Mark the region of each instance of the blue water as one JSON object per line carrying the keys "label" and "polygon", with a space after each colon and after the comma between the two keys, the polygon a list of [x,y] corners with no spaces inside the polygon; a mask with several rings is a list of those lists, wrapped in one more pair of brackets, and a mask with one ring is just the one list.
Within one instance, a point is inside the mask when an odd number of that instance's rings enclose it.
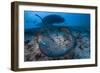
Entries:
{"label": "blue water", "polygon": [[[56,14],[64,18],[65,21],[63,22],[67,24],[63,24],[63,26],[74,27],[72,28],[78,27],[82,27],[77,29],[81,29],[80,30],[84,29],[88,30],[90,27],[90,14],[85,14],[79,13],[81,14],[77,13],[64,13],[58,12],[60,13],[56,12],[38,12],[28,11],[24,11],[24,20],[25,26],[24,24],[25,29],[36,28],[42,27],[44,25],[41,25],[41,21],[42,22],[40,18],[39,18],[34,14],[37,14],[43,19],[45,16],[53,14]],[[56,23],[56,26],[59,26],[59,24],[57,25]]]}
{"label": "blue water", "polygon": [[[72,33],[73,36],[77,39],[78,36],[81,40],[82,39],[85,37],[88,38],[88,43],[90,40],[90,14],[76,13],[71,13],[55,12],[44,12],[30,11],[26,11],[28,10],[24,11],[24,27],[25,37],[25,41],[28,40],[28,41],[32,39],[32,37],[34,37],[36,32],[43,31],[44,29],[45,28],[46,28],[44,24],[45,24],[46,21],[45,18],[50,15],[57,15],[58,17],[55,16],[54,18],[53,16],[49,19],[48,19],[46,24],[48,24],[48,26],[51,30],[52,29],[54,28],[50,26],[59,27],[63,27],[61,26],[69,28]],[[77,44],[75,48],[76,50],[75,49],[75,54],[76,54],[74,58],[89,58],[90,56],[90,47],[89,45],[87,50],[83,50],[83,51],[77,48],[79,48],[78,46],[78,42],[76,41]],[[63,19],[61,21],[60,23],[59,17]],[[58,23],[57,21],[58,19]]]}

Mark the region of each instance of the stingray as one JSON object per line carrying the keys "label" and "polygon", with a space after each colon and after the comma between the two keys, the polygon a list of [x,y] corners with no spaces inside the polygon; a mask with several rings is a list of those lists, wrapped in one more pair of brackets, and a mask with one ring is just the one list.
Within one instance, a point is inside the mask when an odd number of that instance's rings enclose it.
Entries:
{"label": "stingray", "polygon": [[66,20],[64,18],[59,15],[54,14],[50,14],[52,15],[49,15],[43,18],[43,21],[47,24],[60,23],[64,22]]}

